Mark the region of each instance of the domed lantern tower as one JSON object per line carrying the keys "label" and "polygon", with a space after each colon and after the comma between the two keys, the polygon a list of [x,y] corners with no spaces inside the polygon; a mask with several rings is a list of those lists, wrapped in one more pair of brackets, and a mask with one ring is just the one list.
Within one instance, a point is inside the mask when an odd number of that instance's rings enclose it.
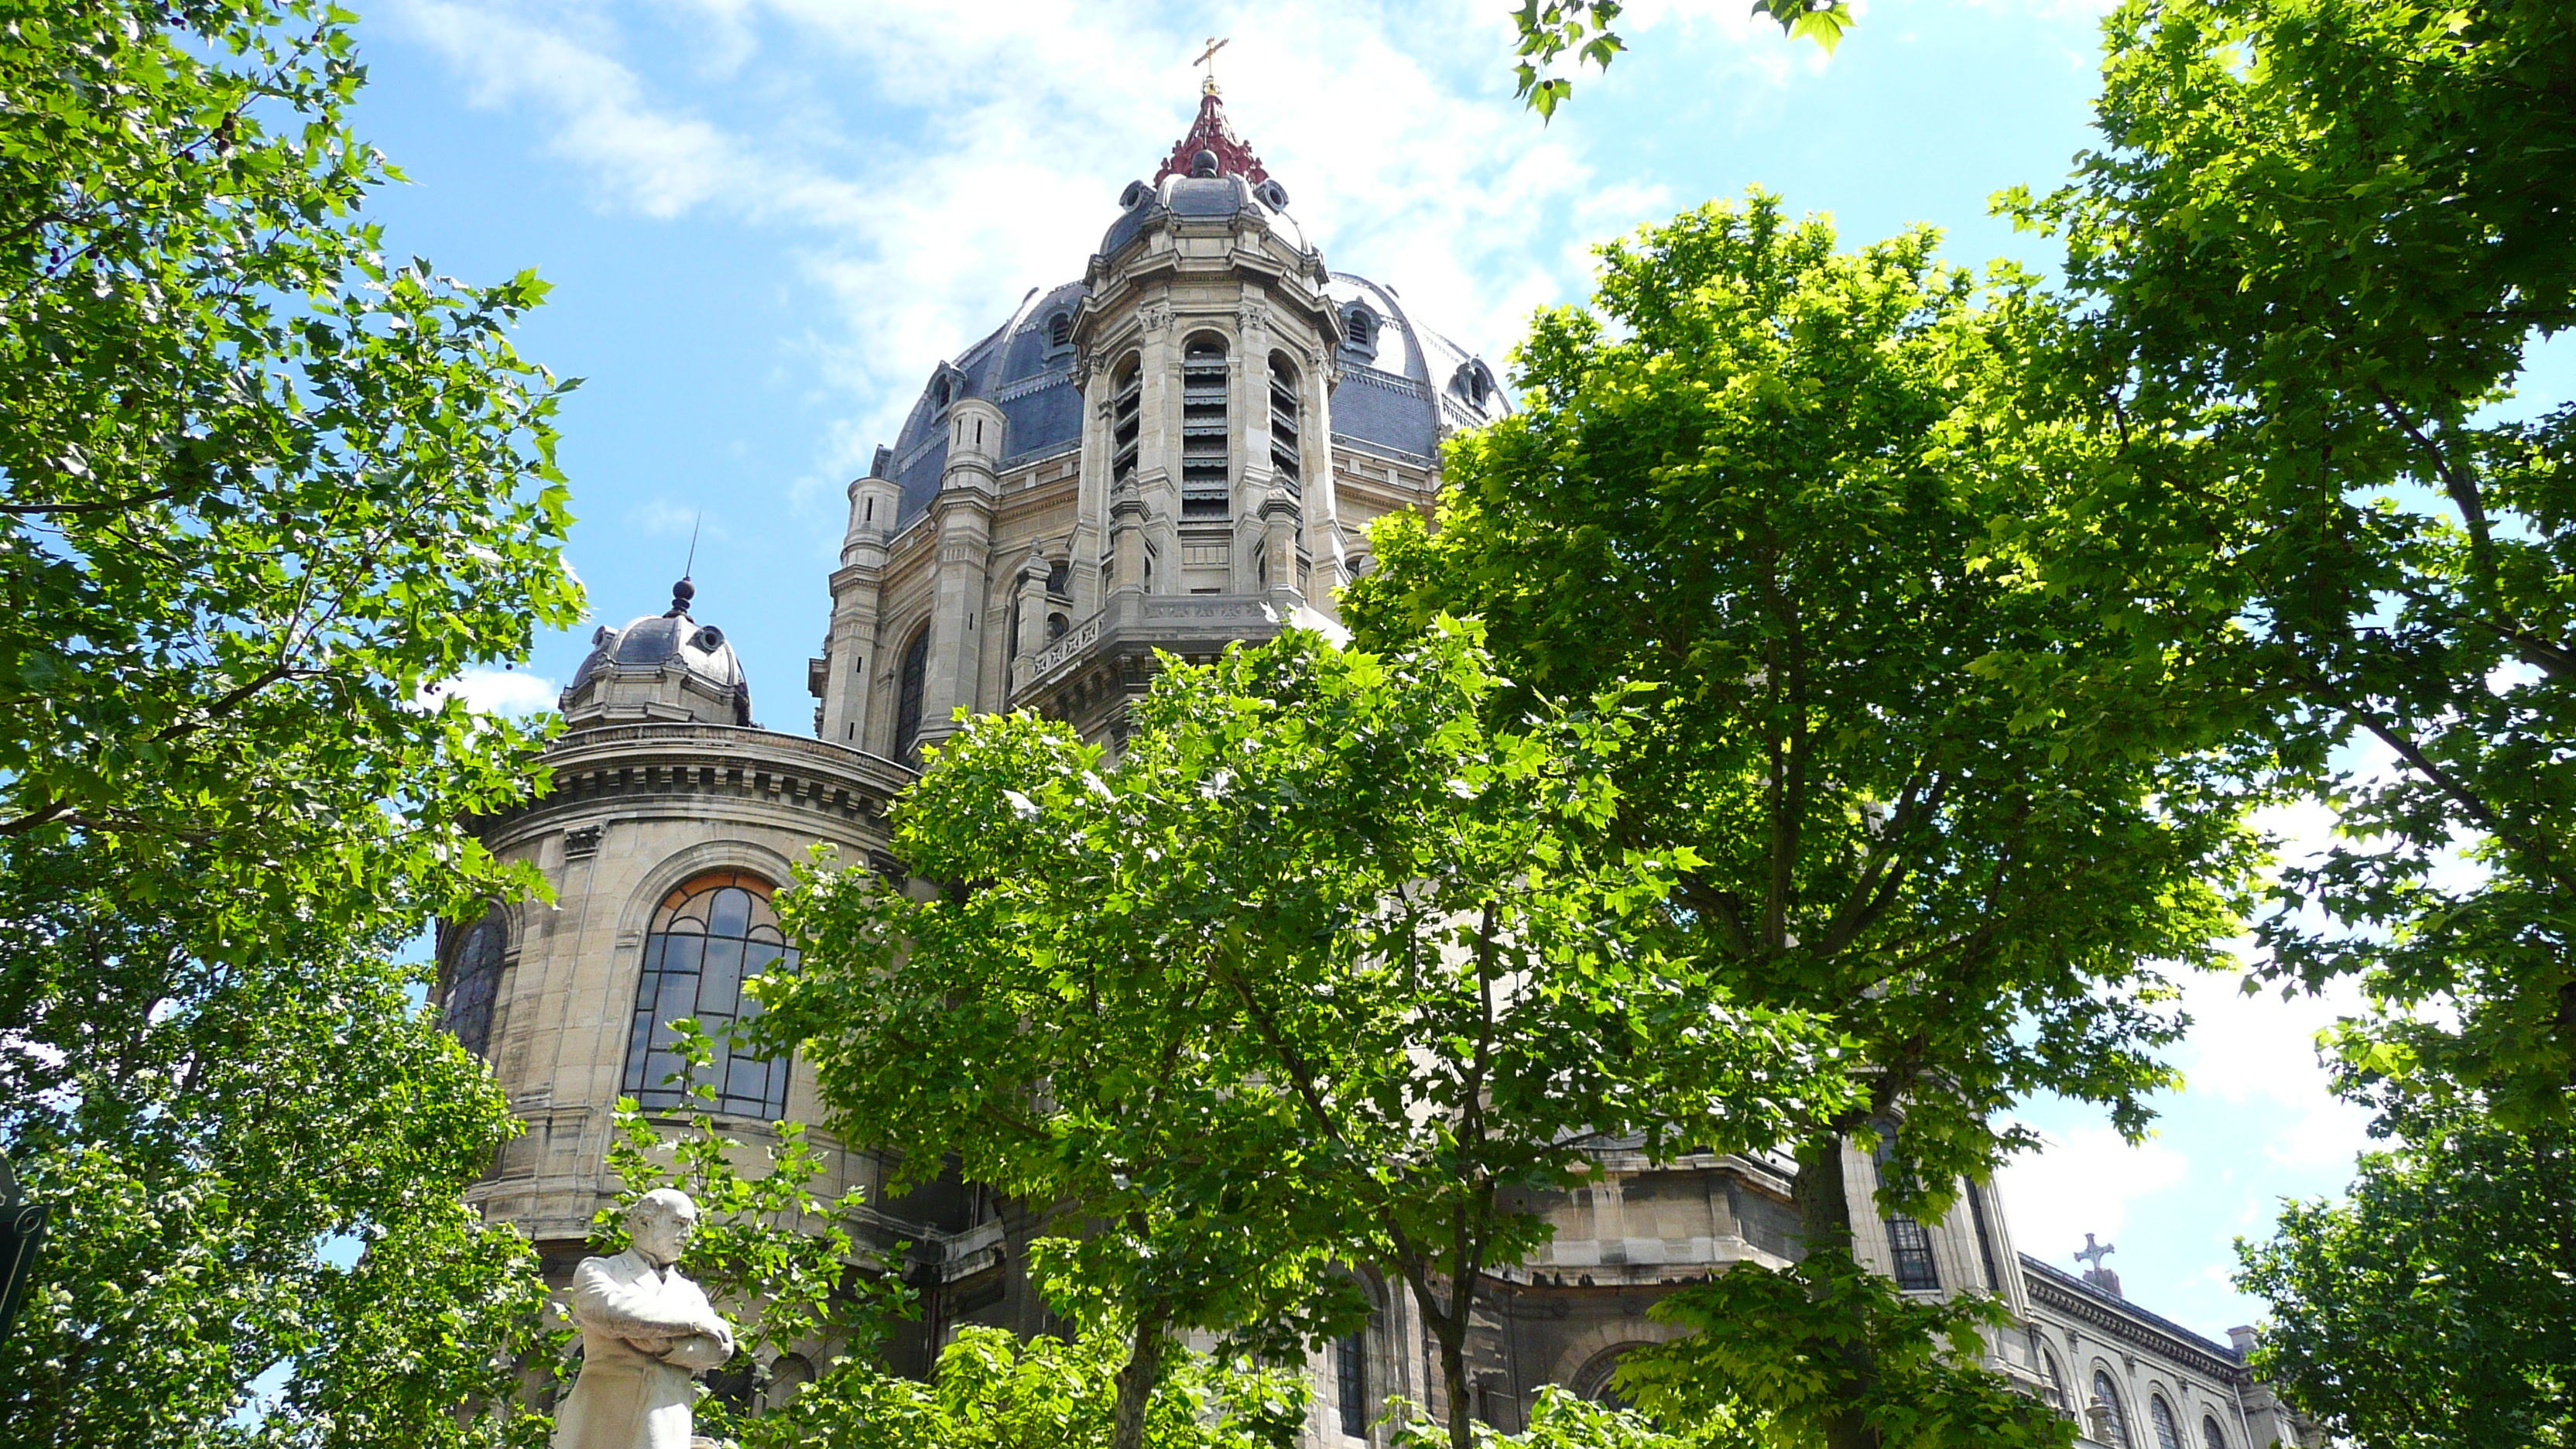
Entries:
{"label": "domed lantern tower", "polygon": [[1192,125],[1150,179],[1131,183],[1082,280],[1030,295],[1010,322],[934,372],[896,442],[850,489],[850,516],[825,652],[808,667],[823,738],[909,761],[950,731],[955,710],[1034,709],[1114,742],[1158,648],[1196,659],[1294,623],[1335,628],[1337,590],[1366,566],[1366,525],[1394,507],[1429,508],[1441,435],[1498,418],[1507,407],[1488,365],[1414,322],[1391,289],[1331,271],[1291,215],[1289,193],[1231,127],[1212,81]]}

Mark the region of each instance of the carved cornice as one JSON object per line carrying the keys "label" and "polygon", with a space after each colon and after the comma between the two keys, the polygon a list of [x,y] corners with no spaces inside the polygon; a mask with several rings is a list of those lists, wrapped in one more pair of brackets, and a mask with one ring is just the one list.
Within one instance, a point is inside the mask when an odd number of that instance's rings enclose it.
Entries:
{"label": "carved cornice", "polygon": [[2208,1377],[2240,1387],[2252,1384],[2252,1377],[2240,1361],[2190,1332],[2120,1300],[2114,1300],[2071,1279],[2054,1268],[2024,1254],[2022,1260],[2024,1283],[2033,1307],[2082,1323],[2114,1342],[2151,1353]]}
{"label": "carved cornice", "polygon": [[591,728],[563,734],[539,756],[550,777],[550,791],[506,813],[483,821],[477,833],[488,839],[522,834],[531,828],[553,828],[570,818],[595,814],[602,806],[679,796],[703,802],[730,801],[776,804],[849,825],[877,826],[889,800],[916,776],[899,763],[828,741],[752,728],[682,723],[652,723]]}

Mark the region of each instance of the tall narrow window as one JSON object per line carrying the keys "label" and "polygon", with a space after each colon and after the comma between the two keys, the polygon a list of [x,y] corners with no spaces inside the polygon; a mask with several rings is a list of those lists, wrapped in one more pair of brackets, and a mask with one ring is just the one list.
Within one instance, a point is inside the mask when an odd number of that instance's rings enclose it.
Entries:
{"label": "tall narrow window", "polygon": [[1226,344],[1217,336],[1200,333],[1185,344],[1182,372],[1183,400],[1181,467],[1181,514],[1183,518],[1224,518],[1230,515],[1229,372]]}
{"label": "tall narrow window", "polygon": [[1283,355],[1273,354],[1270,360],[1269,376],[1270,430],[1270,459],[1274,475],[1286,491],[1294,497],[1301,494],[1298,376],[1293,364]]}
{"label": "tall narrow window", "polygon": [[2158,1449],[2187,1449],[2172,1411],[2161,1395],[2153,1395],[2150,1401],[2150,1418]]}
{"label": "tall narrow window", "polygon": [[2204,1443],[2204,1449],[2229,1449],[2228,1442],[2215,1416],[2205,1416],[2202,1424]]}
{"label": "tall narrow window", "polygon": [[1890,1214],[1886,1221],[1891,1243],[1894,1279],[1901,1290],[1938,1290],[1940,1283],[1929,1237],[1923,1225],[1906,1214]]}
{"label": "tall narrow window", "polygon": [[441,1012],[441,1025],[472,1054],[487,1055],[507,931],[499,907],[494,907],[485,917],[461,933],[449,955],[447,988]]}
{"label": "tall narrow window", "polygon": [[1133,485],[1137,473],[1141,428],[1141,361],[1137,355],[1131,354],[1119,364],[1113,377],[1111,411],[1111,466],[1113,489]]}
{"label": "tall narrow window", "polygon": [[2043,1401],[2061,1410],[2071,1409],[2066,1393],[2064,1379],[2057,1360],[2047,1348],[2041,1347],[2038,1352]]}
{"label": "tall narrow window", "polygon": [[1966,1188],[1987,1288],[1999,1295],[2003,1292],[1996,1264],[1986,1203],[1978,1184],[1971,1180]]}
{"label": "tall narrow window", "polygon": [[[1890,1213],[1884,1218],[1890,1242],[1894,1282],[1902,1291],[1938,1290],[1940,1283],[1929,1236],[1923,1225],[1905,1213]],[[1894,1184],[1903,1167],[1895,1155],[1898,1128],[1893,1122],[1880,1122],[1878,1145],[1874,1153],[1874,1165],[1882,1187]]]}
{"label": "tall narrow window", "polygon": [[926,622],[916,632],[901,658],[898,676],[895,750],[896,758],[909,762],[916,759],[915,747],[921,727],[926,687],[926,669],[930,630]]}
{"label": "tall narrow window", "polygon": [[[799,954],[787,946],[772,904],[770,883],[744,872],[724,871],[698,876],[670,892],[658,906],[647,937],[622,1090],[648,1108],[687,1107],[694,1102],[681,1084],[666,1080],[682,1069],[671,1024],[690,1017],[719,1041],[737,1022],[758,1015],[758,1002],[743,992],[741,983],[770,970],[796,970]],[[789,1063],[721,1047],[704,1084],[716,1088],[716,1110],[774,1121],[784,1113]]]}
{"label": "tall narrow window", "polygon": [[1366,1438],[1369,1420],[1367,1394],[1364,1332],[1355,1332],[1338,1340],[1336,1346],[1337,1399],[1341,1431],[1345,1436]]}
{"label": "tall narrow window", "polygon": [[2093,1397],[2107,1409],[2109,1442],[2116,1449],[2131,1449],[2131,1441],[2120,1397],[2107,1371],[2096,1370],[2093,1380]]}

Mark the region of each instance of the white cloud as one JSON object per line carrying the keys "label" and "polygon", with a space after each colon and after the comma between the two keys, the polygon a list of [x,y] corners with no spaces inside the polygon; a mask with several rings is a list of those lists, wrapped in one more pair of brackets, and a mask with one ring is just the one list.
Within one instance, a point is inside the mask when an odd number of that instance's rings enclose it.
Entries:
{"label": "white cloud", "polygon": [[[1583,291],[1589,262],[1557,240],[1569,219],[1589,235],[1626,229],[1672,205],[1655,187],[1596,187],[1570,128],[1543,128],[1511,97],[1507,13],[1479,0],[1296,0],[1188,9],[1022,0],[958,12],[871,0],[676,0],[647,10],[615,10],[578,0],[502,6],[487,0],[400,0],[389,19],[448,60],[475,104],[531,116],[547,150],[579,168],[601,206],[661,218],[708,211],[787,232],[807,276],[835,305],[809,328],[797,369],[848,400],[825,467],[846,474],[895,431],[929,369],[1002,322],[1025,290],[1078,278],[1126,180],[1146,175],[1188,123],[1197,95],[1190,61],[1205,30],[1233,37],[1218,66],[1231,118],[1293,195],[1292,214],[1335,266],[1392,282],[1430,324],[1499,359],[1534,307]],[[1721,0],[1650,0],[1621,22],[1631,35],[1666,27],[1673,41],[1713,28],[1727,43],[1707,80],[1759,95],[1820,60]]]}
{"label": "white cloud", "polygon": [[698,538],[701,542],[713,543],[729,541],[732,536],[719,519],[709,516],[704,508],[656,497],[625,510],[624,521],[628,527],[647,535],[681,539]]}
{"label": "white cloud", "polygon": [[560,692],[553,680],[513,670],[473,669],[446,685],[443,693],[463,698],[470,709],[487,714],[522,716],[554,709]]}
{"label": "white cloud", "polygon": [[2085,1126],[2068,1131],[2051,1140],[2046,1150],[2015,1159],[1998,1173],[1998,1186],[2009,1207],[2013,1237],[2022,1249],[2055,1260],[2060,1256],[2056,1244],[2079,1244],[2089,1231],[2107,1242],[2126,1227],[2132,1203],[2182,1184],[2192,1168],[2184,1155],[2152,1139],[2132,1147],[2108,1126]]}

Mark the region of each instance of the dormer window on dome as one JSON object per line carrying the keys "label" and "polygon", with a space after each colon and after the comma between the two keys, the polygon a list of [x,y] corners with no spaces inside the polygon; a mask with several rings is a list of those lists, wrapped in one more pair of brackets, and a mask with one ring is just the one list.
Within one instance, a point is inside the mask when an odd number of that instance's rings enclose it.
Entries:
{"label": "dormer window on dome", "polygon": [[1072,346],[1073,319],[1070,311],[1058,311],[1049,318],[1046,325],[1047,346],[1050,354],[1069,352]]}
{"label": "dormer window on dome", "polygon": [[1489,369],[1481,361],[1471,360],[1459,367],[1451,379],[1449,390],[1453,395],[1479,411],[1483,411],[1498,389]]}
{"label": "dormer window on dome", "polygon": [[1377,355],[1380,321],[1372,310],[1362,303],[1353,303],[1344,312],[1345,339],[1342,347],[1346,353],[1362,361],[1373,361]]}

